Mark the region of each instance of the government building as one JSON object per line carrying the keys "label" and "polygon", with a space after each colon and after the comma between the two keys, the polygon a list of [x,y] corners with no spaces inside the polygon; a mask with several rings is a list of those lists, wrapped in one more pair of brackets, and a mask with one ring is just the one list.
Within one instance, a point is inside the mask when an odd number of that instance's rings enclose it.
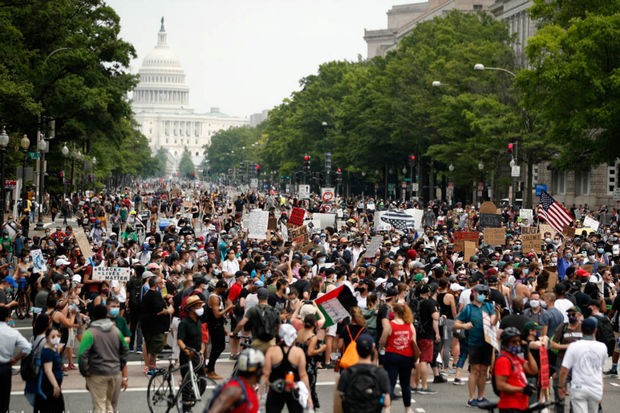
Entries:
{"label": "government building", "polygon": [[249,125],[249,119],[231,116],[221,113],[218,108],[213,108],[207,113],[197,113],[190,107],[189,96],[190,90],[182,67],[176,55],[167,44],[167,35],[162,18],[155,48],[145,56],[139,71],[139,83],[134,90],[131,105],[141,132],[146,136],[153,154],[161,148],[166,149],[168,156],[167,173],[172,174],[177,172],[182,153],[187,146],[194,163],[197,167],[204,158],[204,146],[210,144],[211,138],[216,132],[233,127]]}

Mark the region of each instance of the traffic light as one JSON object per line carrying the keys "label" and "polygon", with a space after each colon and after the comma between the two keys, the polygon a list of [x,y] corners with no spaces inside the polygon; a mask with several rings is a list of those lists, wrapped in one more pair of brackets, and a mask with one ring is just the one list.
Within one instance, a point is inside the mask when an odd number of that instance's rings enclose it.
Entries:
{"label": "traffic light", "polygon": [[507,151],[509,155],[513,155],[514,147],[515,144],[513,143],[508,143],[507,146]]}
{"label": "traffic light", "polygon": [[310,168],[310,156],[306,154],[303,159],[304,161],[304,168],[307,170],[311,169]]}
{"label": "traffic light", "polygon": [[255,165],[256,174],[257,178],[260,174],[260,165],[258,164]]}
{"label": "traffic light", "polygon": [[414,154],[410,154],[408,157],[408,162],[410,166],[413,166],[415,164],[416,156]]}

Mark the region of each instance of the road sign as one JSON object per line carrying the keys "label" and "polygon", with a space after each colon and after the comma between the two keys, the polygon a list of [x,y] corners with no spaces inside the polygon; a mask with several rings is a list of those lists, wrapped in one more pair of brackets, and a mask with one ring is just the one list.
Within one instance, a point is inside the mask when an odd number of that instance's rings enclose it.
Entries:
{"label": "road sign", "polygon": [[323,202],[332,202],[335,196],[335,189],[332,187],[323,187],[325,188],[321,188],[321,197]]}
{"label": "road sign", "polygon": [[310,185],[299,185],[298,188],[298,194],[299,198],[303,199],[307,199],[310,198]]}
{"label": "road sign", "polygon": [[[543,191],[547,192],[547,185],[545,184],[537,184],[535,187],[535,192],[536,196],[540,196],[541,195]],[[619,199],[620,201],[620,198],[618,198]]]}
{"label": "road sign", "polygon": [[5,182],[4,184],[6,189],[14,189],[16,186],[16,180],[5,180]]}
{"label": "road sign", "polygon": [[33,160],[39,160],[41,156],[41,153],[37,152],[28,152],[28,159]]}
{"label": "road sign", "polygon": [[417,192],[419,188],[419,187],[418,183],[412,183],[411,185],[411,189],[412,191],[416,191]]}
{"label": "road sign", "polygon": [[516,178],[520,177],[521,174],[520,167],[519,165],[516,165],[511,168],[511,177]]}

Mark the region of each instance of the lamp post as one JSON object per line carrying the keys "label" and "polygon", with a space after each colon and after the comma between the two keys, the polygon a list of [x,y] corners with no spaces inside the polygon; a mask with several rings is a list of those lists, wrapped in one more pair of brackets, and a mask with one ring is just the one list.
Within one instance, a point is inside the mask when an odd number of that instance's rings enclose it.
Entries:
{"label": "lamp post", "polygon": [[340,193],[340,188],[342,181],[342,172],[341,168],[337,168],[336,173],[336,192],[338,196]]}
{"label": "lamp post", "polygon": [[480,180],[477,185],[476,191],[477,199],[479,202],[482,197],[484,188],[484,179],[483,175],[484,165],[482,161],[480,161],[477,166],[480,173]]}
{"label": "lamp post", "polygon": [[28,151],[30,144],[30,140],[25,133],[20,141],[20,146],[24,154],[24,158],[22,168],[22,214],[27,206],[28,201],[27,197],[26,184],[25,186],[26,180],[26,167],[27,161]]}
{"label": "lamp post", "polygon": [[487,70],[500,71],[506,73],[510,75],[514,78],[516,78],[516,74],[513,72],[507,69],[499,67],[488,67],[480,63],[478,63],[474,65],[474,70],[481,71]]}
{"label": "lamp post", "polygon": [[43,205],[45,201],[45,191],[44,187],[45,181],[45,155],[49,150],[49,143],[43,134],[39,134],[39,138],[37,144],[37,150],[41,153],[41,157],[39,163],[40,167],[39,168],[40,178],[38,207],[37,216],[37,223],[34,230],[43,230],[43,219],[42,215],[43,211]]}
{"label": "lamp post", "polygon": [[448,168],[450,174],[447,191],[448,204],[451,208],[452,204],[452,201],[454,193],[454,183],[452,180],[452,176],[455,169],[455,167],[451,162]]}
{"label": "lamp post", "polygon": [[97,160],[95,156],[93,156],[92,161],[92,176],[93,192],[95,192],[96,188],[96,174],[95,167],[96,169]]}
{"label": "lamp post", "polygon": [[0,227],[4,224],[5,201],[5,185],[4,172],[5,156],[6,148],[9,142],[9,137],[4,127],[3,126],[0,136],[0,198]]}
{"label": "lamp post", "polygon": [[62,202],[64,203],[66,198],[66,185],[67,181],[66,176],[66,161],[69,154],[69,150],[65,143],[62,149],[61,148],[61,152],[63,156],[63,169],[62,173],[63,185],[63,198]]}

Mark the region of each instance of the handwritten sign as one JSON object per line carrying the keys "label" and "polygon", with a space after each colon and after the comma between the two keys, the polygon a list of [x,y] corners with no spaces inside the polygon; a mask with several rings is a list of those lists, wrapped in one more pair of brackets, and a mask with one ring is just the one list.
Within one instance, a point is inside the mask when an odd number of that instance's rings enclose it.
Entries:
{"label": "handwritten sign", "polygon": [[482,203],[478,211],[482,214],[497,214],[498,209],[494,203],[488,201],[483,203]]}
{"label": "handwritten sign", "polygon": [[533,250],[538,253],[542,252],[541,245],[541,239],[538,233],[532,234],[521,234],[522,246],[522,250],[525,252],[529,252]]}
{"label": "handwritten sign", "polygon": [[548,283],[547,288],[547,292],[552,292],[556,284],[557,286],[558,280],[558,276],[557,267],[555,266],[545,266],[543,269],[549,273]]}
{"label": "handwritten sign", "polygon": [[598,231],[600,224],[600,222],[594,219],[589,216],[586,216],[583,221],[583,226],[586,227],[593,229],[594,231]]}
{"label": "handwritten sign", "polygon": [[383,236],[373,236],[370,241],[367,247],[367,249],[363,256],[363,258],[373,258],[378,249],[380,248],[383,240]]}
{"label": "handwritten sign", "polygon": [[484,338],[487,343],[493,347],[496,351],[500,351],[500,347],[497,338],[497,332],[496,327],[491,324],[491,319],[489,314],[485,310],[482,313],[483,318],[483,322]]}
{"label": "handwritten sign", "polygon": [[503,246],[505,243],[506,231],[502,228],[485,228],[483,233],[484,235],[484,242],[486,245],[499,246]]}
{"label": "handwritten sign", "polygon": [[294,207],[291,212],[290,218],[289,218],[288,222],[293,225],[298,226],[304,225],[303,224],[305,214],[305,210],[301,208]]}
{"label": "handwritten sign", "polygon": [[471,241],[477,244],[479,239],[479,232],[475,231],[456,231],[454,235],[455,244],[454,249],[455,252],[464,252],[464,241]]}
{"label": "handwritten sign", "polygon": [[563,231],[563,235],[570,238],[574,238],[575,234],[575,228],[568,226],[564,226]]}
{"label": "handwritten sign", "polygon": [[471,256],[475,255],[477,246],[477,242],[468,241],[464,241],[464,256],[466,261],[468,261]]}
{"label": "handwritten sign", "polygon": [[551,225],[547,224],[540,224],[539,226],[539,230],[541,239],[544,239],[545,237],[544,235],[545,233],[549,233],[553,236],[556,232],[555,230]]}
{"label": "handwritten sign", "polygon": [[481,213],[479,217],[479,225],[480,229],[489,228],[499,228],[502,226],[503,216],[496,214],[491,214]]}
{"label": "handwritten sign", "polygon": [[531,209],[520,209],[519,214],[520,218],[523,220],[527,220],[527,226],[532,225],[533,221],[533,210]]}
{"label": "handwritten sign", "polygon": [[48,269],[47,264],[40,249],[30,251],[30,256],[32,260],[33,266],[33,273],[45,273]]}
{"label": "handwritten sign", "polygon": [[250,216],[248,228],[248,238],[257,239],[266,239],[267,229],[268,231],[269,216],[269,212],[257,209],[251,211]]}
{"label": "handwritten sign", "polygon": [[94,267],[93,272],[92,279],[96,281],[129,281],[130,277],[130,268],[124,267],[103,267]]}
{"label": "handwritten sign", "polygon": [[336,214],[328,213],[313,213],[312,215],[313,221],[319,221],[319,226],[317,227],[316,222],[315,224],[315,228],[320,228],[334,227],[336,223]]}
{"label": "handwritten sign", "polygon": [[288,226],[288,236],[289,240],[299,246],[306,244],[308,231],[307,226],[303,225],[295,227],[291,226]]}

